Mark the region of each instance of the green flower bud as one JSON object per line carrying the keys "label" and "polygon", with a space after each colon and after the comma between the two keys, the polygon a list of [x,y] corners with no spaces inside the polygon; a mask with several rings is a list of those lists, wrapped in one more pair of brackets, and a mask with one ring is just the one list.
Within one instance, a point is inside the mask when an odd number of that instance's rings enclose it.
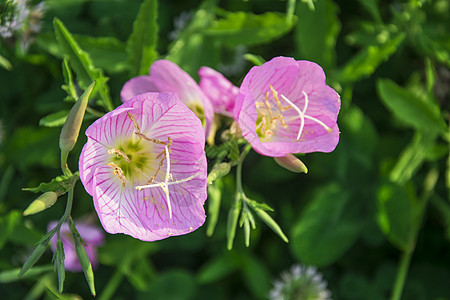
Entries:
{"label": "green flower bud", "polygon": [[283,157],[275,157],[274,159],[277,164],[286,169],[292,172],[299,173],[303,173],[307,174],[308,170],[304,163],[292,154],[289,154]]}
{"label": "green flower bud", "polygon": [[207,183],[210,184],[216,180],[226,175],[230,172],[231,166],[229,163],[220,163],[209,173],[207,179]]}
{"label": "green flower bud", "polygon": [[44,193],[34,200],[26,209],[23,213],[24,216],[32,215],[40,212],[45,210],[53,205],[56,201],[58,196],[56,192],[50,191]]}
{"label": "green flower bud", "polygon": [[60,149],[64,152],[68,153],[72,150],[77,140],[82,123],[89,98],[95,84],[94,81],[85,91],[78,100],[73,106],[68,115],[65,123],[61,131],[59,142]]}

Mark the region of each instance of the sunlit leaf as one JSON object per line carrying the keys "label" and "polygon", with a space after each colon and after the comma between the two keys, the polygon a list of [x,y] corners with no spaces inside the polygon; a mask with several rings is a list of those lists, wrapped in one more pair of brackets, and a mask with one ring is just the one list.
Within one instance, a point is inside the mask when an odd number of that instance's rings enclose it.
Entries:
{"label": "sunlit leaf", "polygon": [[157,56],[158,55],[156,49],[157,41],[158,25],[156,21],[157,17],[157,0],[147,0],[142,3],[137,17],[133,25],[133,31],[128,40],[126,49],[128,54],[128,62],[132,76],[148,74],[150,66]]}
{"label": "sunlit leaf", "polygon": [[56,112],[48,115],[40,119],[39,124],[40,126],[51,127],[58,127],[64,125],[66,119],[69,112],[69,110],[63,110]]}

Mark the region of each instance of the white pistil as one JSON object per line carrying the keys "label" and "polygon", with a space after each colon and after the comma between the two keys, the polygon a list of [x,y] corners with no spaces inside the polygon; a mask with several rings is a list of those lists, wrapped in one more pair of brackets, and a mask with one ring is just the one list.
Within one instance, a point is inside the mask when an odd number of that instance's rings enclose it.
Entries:
{"label": "white pistil", "polygon": [[168,145],[165,146],[166,160],[166,170],[164,182],[159,182],[151,184],[139,186],[137,186],[134,188],[140,191],[143,189],[158,187],[162,188],[162,189],[166,196],[166,200],[168,208],[169,214],[170,219],[172,219],[172,211],[170,198],[169,191],[169,187],[170,185],[179,184],[191,180],[199,175],[199,173],[197,173],[187,178],[179,180],[173,181],[168,181],[172,179],[173,179],[171,174],[170,173],[170,164],[169,149]]}
{"label": "white pistil", "polygon": [[327,132],[331,132],[333,130],[324,123],[316,118],[306,115],[306,112],[309,102],[308,96],[306,92],[302,91],[302,92],[304,96],[305,102],[303,110],[300,110],[293,102],[289,100],[286,96],[282,95],[281,96],[291,107],[299,113],[299,116],[301,121],[298,134],[297,136],[297,140],[299,140],[304,128],[304,123],[305,123],[304,119],[308,119],[313,121],[317,123],[323,127]]}

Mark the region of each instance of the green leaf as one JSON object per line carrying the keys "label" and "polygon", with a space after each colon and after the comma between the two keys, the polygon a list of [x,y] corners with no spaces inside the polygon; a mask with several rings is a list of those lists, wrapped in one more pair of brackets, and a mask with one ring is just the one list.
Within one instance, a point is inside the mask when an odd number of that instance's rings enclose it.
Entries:
{"label": "green leaf", "polygon": [[406,35],[402,33],[398,33],[385,39],[384,43],[377,45],[372,45],[367,47],[362,50],[347,63],[339,72],[336,79],[342,83],[347,82],[353,82],[369,76],[375,72],[375,71],[381,63],[388,60],[390,56],[396,52],[405,39]]}
{"label": "green leaf", "polygon": [[73,238],[75,245],[75,250],[83,271],[92,295],[95,297],[96,293],[95,289],[94,276],[92,266],[88,256],[84,247],[80,236],[72,219],[70,217],[69,222],[69,226],[71,233],[72,231]]}
{"label": "green leaf", "polygon": [[223,279],[234,271],[237,267],[229,255],[225,254],[221,254],[223,255],[219,255],[206,263],[201,267],[197,274],[196,279],[198,283],[203,285],[206,284],[210,284],[218,281]]}
{"label": "green leaf", "polygon": [[232,139],[231,141],[230,139],[231,146],[230,151],[228,155],[228,158],[233,161],[238,161],[239,159],[240,153],[237,141],[235,140],[237,139]]}
{"label": "green leaf", "polygon": [[195,299],[196,284],[195,284],[193,275],[185,271],[181,270],[170,270],[162,273],[158,276],[153,281],[148,284],[148,288],[146,292],[140,295],[137,299],[140,300],[145,300],[149,299],[156,300],[184,300]]}
{"label": "green leaf", "polygon": [[431,97],[423,98],[408,90],[398,85],[394,82],[388,79],[379,79],[377,83],[377,89],[380,97],[384,104],[391,112],[395,117],[412,127],[427,134],[431,134],[440,133],[444,134],[447,130],[447,126],[440,113],[439,107]]}
{"label": "green leaf", "polygon": [[[69,66],[69,62],[67,58],[64,58],[62,66],[63,74],[65,83],[66,84],[62,85],[62,89],[66,92],[67,96],[65,100],[69,101],[70,102],[75,102],[78,98],[78,93],[77,95],[75,84],[74,84],[72,72]],[[65,117],[64,120],[65,122]]]}
{"label": "green leaf", "polygon": [[54,266],[50,265],[45,265],[43,266],[39,266],[31,268],[30,268],[26,274],[19,278],[18,275],[20,271],[20,268],[13,269],[0,272],[0,283],[4,284],[14,282],[28,278],[34,277],[37,276],[41,276],[43,273],[52,272]]}
{"label": "green leaf", "polygon": [[156,50],[158,29],[157,18],[157,0],[145,0],[142,4],[136,19],[133,24],[133,31],[128,40],[127,43],[128,62],[132,76],[148,74],[151,65],[157,56],[158,54]]}
{"label": "green leaf", "polygon": [[330,69],[335,66],[336,58],[335,46],[337,37],[340,31],[341,26],[337,15],[338,11],[337,5],[332,0],[324,0],[316,2],[315,10],[310,10],[305,2],[298,2],[297,7],[297,13],[298,21],[295,28],[295,44],[298,50],[299,56],[303,59],[309,60],[317,63],[322,66],[325,70]]}
{"label": "green leaf", "polygon": [[253,65],[258,66],[259,66],[265,63],[266,62],[264,58],[259,55],[255,55],[250,53],[246,53],[244,56],[245,59],[253,64]]}
{"label": "green leaf", "polygon": [[207,188],[208,192],[208,215],[207,236],[211,237],[213,235],[219,216],[221,199],[222,195],[223,185],[222,180],[218,179],[213,184],[209,184]]}
{"label": "green leaf", "polygon": [[415,241],[415,233],[419,225],[419,221],[418,217],[422,207],[418,200],[412,187],[412,186],[405,187],[392,183],[384,183],[379,188],[377,193],[378,201],[378,210],[377,221],[382,231],[393,245],[403,251],[409,251],[413,249]]}
{"label": "green leaf", "polygon": [[235,236],[236,232],[237,225],[242,206],[242,199],[240,194],[236,195],[236,197],[239,197],[232,206],[229,211],[227,225],[227,249],[230,250],[232,249]]}
{"label": "green leaf", "polygon": [[58,280],[58,289],[59,293],[62,293],[63,291],[64,282],[65,278],[65,271],[64,262],[65,256],[64,251],[63,244],[61,240],[57,240],[56,250],[55,251],[53,261],[54,259],[54,265],[57,272]]}
{"label": "green leaf", "polygon": [[352,199],[349,191],[336,184],[332,184],[322,187],[313,195],[310,201],[304,209],[299,219],[293,227],[291,237],[291,249],[295,257],[303,263],[308,265],[325,266],[332,264],[348,250],[356,240],[363,226],[360,208],[351,201],[360,201],[360,199]]}
{"label": "green leaf", "polygon": [[48,246],[49,241],[56,232],[56,228],[54,228],[49,232],[41,239],[32,253],[22,267],[18,275],[19,278],[23,276],[39,259],[44,253]]}
{"label": "green leaf", "polygon": [[12,70],[13,66],[12,65],[4,56],[0,55],[0,67],[1,67],[9,71]]}
{"label": "green leaf", "polygon": [[252,207],[260,219],[270,228],[285,242],[288,243],[289,241],[279,225],[274,221],[266,211],[262,209],[257,206],[252,206]]}
{"label": "green leaf", "polygon": [[[205,65],[214,66],[218,64],[220,59],[220,53],[221,47],[219,43],[211,38],[206,37],[202,31],[204,29],[209,27],[215,15],[217,0],[205,0],[196,12],[188,26],[184,29],[176,40],[170,45],[169,52],[166,58],[179,65],[183,70],[192,75],[197,74],[199,68]],[[204,53],[208,53],[208,55],[204,55]]]}
{"label": "green leaf", "polygon": [[106,84],[104,84],[107,80],[102,71],[94,66],[88,54],[82,50],[74,38],[61,21],[57,18],[55,18],[53,23],[56,36],[60,46],[61,51],[64,53],[64,57],[68,58],[71,66],[76,74],[79,84],[82,89],[87,89],[92,82],[97,81],[96,88],[93,92],[93,95],[98,90],[101,98],[106,109],[110,110],[114,109],[109,93],[109,90]]}
{"label": "green leaf", "polygon": [[69,110],[62,110],[55,113],[52,113],[40,119],[39,124],[40,126],[51,127],[56,127],[64,125],[65,121],[66,121]]}
{"label": "green leaf", "polygon": [[293,22],[287,22],[286,14],[271,12],[258,15],[247,12],[226,12],[222,12],[223,18],[212,22],[211,26],[202,32],[207,36],[215,39],[228,46],[249,45],[247,46],[268,43],[282,36],[291,30],[293,26]]}
{"label": "green leaf", "polygon": [[268,205],[264,203],[258,202],[254,200],[248,199],[247,197],[246,201],[252,208],[256,209],[260,209],[266,211],[273,211],[275,210]]}
{"label": "green leaf", "polygon": [[41,183],[39,186],[32,188],[24,188],[21,190],[28,191],[35,193],[42,192],[42,193],[50,191],[56,192],[57,191],[62,191],[67,192],[71,187],[71,183],[73,179],[74,176],[78,176],[78,172],[70,176],[61,175],[56,177],[49,182],[45,183]]}
{"label": "green leaf", "polygon": [[430,149],[434,144],[436,139],[436,135],[432,133],[423,133],[416,131],[416,132],[411,142],[404,149],[397,160],[397,162],[391,172],[389,177],[391,181],[401,184],[405,183],[411,179],[421,166],[426,158],[428,153]]}
{"label": "green leaf", "polygon": [[378,10],[379,4],[379,0],[359,0],[360,4],[364,7],[365,7],[367,11],[371,14],[374,20],[379,23],[382,23],[382,20],[379,9]]}
{"label": "green leaf", "polygon": [[0,220],[0,249],[2,249],[5,244],[6,243],[13,232],[16,226],[20,223],[20,219],[21,217],[19,212],[15,210],[13,210],[6,215],[1,217]]}

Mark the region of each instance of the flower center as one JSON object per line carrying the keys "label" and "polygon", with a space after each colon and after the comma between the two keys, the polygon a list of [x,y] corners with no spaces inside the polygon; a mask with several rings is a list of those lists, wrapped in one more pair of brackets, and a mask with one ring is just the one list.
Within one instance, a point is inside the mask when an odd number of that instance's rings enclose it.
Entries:
{"label": "flower center", "polygon": [[288,128],[293,116],[296,120],[298,117],[300,122],[296,140],[299,140],[304,130],[305,123],[305,119],[308,119],[322,126],[326,131],[331,132],[331,128],[321,121],[313,117],[306,114],[309,103],[307,92],[302,91],[304,99],[304,105],[302,110],[281,93],[281,99],[289,105],[283,106],[276,90],[275,90],[271,84],[269,87],[271,91],[271,98],[269,91],[266,92],[264,102],[256,102],[257,117],[256,124],[256,132],[263,143],[269,141],[279,127]]}

